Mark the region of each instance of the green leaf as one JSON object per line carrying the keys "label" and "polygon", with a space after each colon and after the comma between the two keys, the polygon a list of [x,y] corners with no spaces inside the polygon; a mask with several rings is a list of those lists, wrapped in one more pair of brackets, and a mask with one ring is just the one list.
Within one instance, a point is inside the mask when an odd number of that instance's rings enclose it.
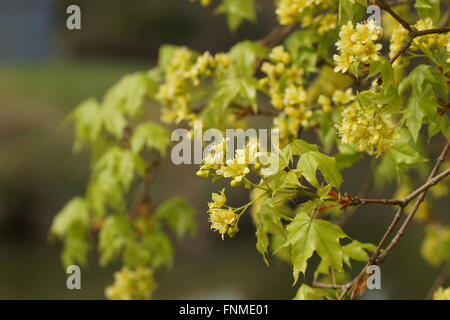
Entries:
{"label": "green leaf", "polygon": [[59,237],[63,237],[70,229],[74,225],[79,224],[83,226],[87,226],[89,222],[89,217],[88,206],[85,199],[79,197],[75,197],[67,203],[59,213],[57,213],[53,221],[50,231],[51,235],[55,235]]}
{"label": "green leaf", "polygon": [[75,127],[75,132],[76,138],[74,146],[75,151],[81,150],[83,146],[87,143],[93,143],[98,137],[101,131],[102,127],[102,121],[98,121],[101,116],[101,109],[99,103],[94,99],[92,98],[87,100],[82,103],[73,111],[68,115],[67,120],[73,122]]}
{"label": "green leaf", "polygon": [[367,4],[366,0],[339,0],[339,26],[343,25],[349,20],[354,22],[363,20],[366,10]]}
{"label": "green leaf", "polygon": [[269,244],[269,233],[274,235],[278,235],[282,236],[285,234],[285,230],[284,226],[281,221],[283,215],[278,207],[271,200],[267,200],[269,201],[264,202],[260,209],[255,216],[257,229],[255,233],[257,240],[256,247],[258,251],[263,257],[266,264],[269,265],[267,257],[268,250]]}
{"label": "green leaf", "polygon": [[170,144],[170,136],[169,131],[165,128],[156,123],[152,122],[146,122],[139,125],[136,129],[132,136],[131,141],[131,148],[133,152],[138,153],[145,147],[152,148],[156,150],[164,157],[166,154],[168,145]]}
{"label": "green leaf", "polygon": [[426,158],[422,157],[411,142],[411,137],[408,131],[404,130],[400,130],[400,138],[395,141],[392,145],[388,152],[393,158],[393,159],[397,165],[402,164],[410,165],[415,164],[426,162],[427,160]]}
{"label": "green leaf", "polygon": [[[369,256],[366,251],[373,252],[376,250],[376,246],[372,244],[368,243],[362,243],[356,240],[352,240],[349,244],[342,246],[343,254],[343,261],[347,266],[351,267],[351,263],[350,260],[353,259],[353,260],[365,262],[369,260]],[[330,263],[322,259],[314,274],[314,279],[318,279],[319,275],[323,274],[324,275],[331,275]]]}
{"label": "green leaf", "polygon": [[125,265],[131,268],[135,268],[144,265],[150,265],[155,268],[164,265],[171,266],[173,261],[173,248],[170,239],[165,232],[157,228],[145,228],[139,242],[136,241],[129,244],[124,251],[123,259]]}
{"label": "green leaf", "polygon": [[222,3],[216,8],[215,13],[218,14],[227,14],[227,23],[228,27],[231,31],[235,31],[245,19],[253,22],[256,20],[256,15],[255,0],[222,0]]}
{"label": "green leaf", "polygon": [[302,284],[297,292],[295,298],[294,296],[294,300],[323,300],[328,297],[331,297],[333,291],[328,289],[316,288],[311,287],[305,284]]}
{"label": "green leaf", "polygon": [[222,123],[224,118],[222,113],[228,112],[226,109],[230,104],[238,95],[240,92],[240,85],[236,77],[232,77],[227,77],[224,79],[218,81],[216,90],[213,94],[209,101],[208,108],[204,110],[203,116],[205,119],[205,113],[213,113],[209,116],[219,119],[212,121],[210,121],[211,123],[210,127],[217,127],[211,124]]}
{"label": "green leaf", "polygon": [[308,259],[316,252],[322,259],[339,272],[343,270],[343,251],[339,239],[348,237],[340,227],[328,221],[319,219],[314,219],[309,216],[315,209],[315,207],[310,201],[298,208],[298,212],[294,219],[287,227],[287,240],[279,249],[291,245],[291,253],[293,268],[294,283],[297,282],[300,273],[305,273]]}
{"label": "green leaf", "polygon": [[414,141],[417,142],[418,135],[421,127],[422,127],[422,122],[425,115],[422,110],[420,106],[419,97],[415,95],[410,98],[407,110],[406,111],[406,125],[410,131]]}
{"label": "green leaf", "polygon": [[128,124],[125,114],[120,110],[116,104],[109,104],[104,106],[102,110],[102,120],[105,130],[116,138],[119,139],[123,138],[124,131]]}
{"label": "green leaf", "polygon": [[301,171],[306,180],[314,186],[318,187],[319,185],[316,175],[317,168],[322,174],[327,182],[331,184],[337,188],[339,188],[343,180],[339,170],[337,167],[335,159],[316,151],[310,151],[303,154],[300,158],[297,165],[297,169]]}
{"label": "green leaf", "polygon": [[248,77],[250,78],[240,78],[238,81],[239,85],[240,83],[241,94],[249,103],[254,113],[256,114],[258,110],[257,97],[257,87],[258,83],[256,79],[252,77]]}
{"label": "green leaf", "polygon": [[440,75],[438,71],[434,69],[429,65],[421,64],[414,69],[407,77],[403,79],[399,86],[398,90],[400,95],[404,94],[408,87],[412,87],[416,94],[421,95],[426,88],[427,90],[427,84],[430,84],[444,96],[446,96],[448,92],[448,87],[444,78]]}
{"label": "green leaf", "polygon": [[352,242],[342,247],[344,255],[343,258],[345,263],[349,266],[350,266],[350,259],[351,259],[364,262],[369,260],[369,256],[366,251],[373,252],[376,250],[376,246],[370,243],[362,243],[356,240],[353,240]]}
{"label": "green leaf", "polygon": [[369,78],[374,76],[378,74],[381,74],[381,76],[383,87],[392,85],[394,81],[394,72],[392,66],[392,65],[388,59],[384,57],[380,57],[378,60],[370,65],[370,71],[368,76]]}
{"label": "green leaf", "polygon": [[300,30],[291,34],[285,41],[285,45],[289,53],[291,54],[293,61],[297,61],[299,57],[300,49],[303,48],[314,49],[314,44],[319,41],[320,37],[316,31],[308,30]]}
{"label": "green leaf", "polygon": [[112,107],[113,106],[119,110],[125,115],[133,117],[137,115],[143,104],[144,98],[147,92],[148,78],[145,73],[138,72],[133,74],[124,76],[123,78],[106,93],[103,103],[106,107]]}
{"label": "green leaf", "polygon": [[147,91],[149,98],[155,99],[156,94],[158,93],[159,87],[159,81],[160,73],[158,68],[153,68],[146,73],[147,85]]}
{"label": "green leaf", "polygon": [[169,226],[176,234],[178,238],[182,238],[188,233],[192,235],[196,232],[197,226],[195,220],[195,209],[188,204],[183,198],[176,197],[170,199],[166,201],[157,208],[155,215],[158,219],[162,219],[166,221]]}
{"label": "green leaf", "polygon": [[293,156],[299,156],[307,152],[312,151],[319,151],[319,147],[318,146],[314,144],[310,144],[305,141],[298,139],[296,139],[287,145],[282,151],[288,154],[290,158]]}
{"label": "green leaf", "polygon": [[50,231],[50,237],[56,237],[63,240],[63,244],[62,260],[64,265],[68,266],[75,263],[79,263],[81,265],[85,265],[87,261],[87,254],[89,247],[89,237],[88,233],[89,215],[87,202],[83,198],[77,197],[67,203],[61,211],[56,216],[53,221]]}
{"label": "green leaf", "polygon": [[230,57],[233,59],[236,73],[245,77],[252,76],[255,72],[255,68],[257,59],[262,59],[266,57],[268,53],[268,49],[254,42],[250,41],[242,41],[233,46],[230,51]]}
{"label": "green leaf", "polygon": [[420,17],[424,19],[427,18],[431,18],[435,25],[439,22],[440,10],[440,0],[416,0],[414,6],[417,11],[418,12]]}
{"label": "green leaf", "polygon": [[172,61],[177,50],[178,50],[184,47],[173,45],[162,45],[159,50],[158,61],[158,67],[162,70],[164,70],[171,62]]}
{"label": "green leaf", "polygon": [[130,150],[123,149],[119,147],[115,146],[106,150],[99,158],[94,165],[90,183],[88,189],[87,196],[91,210],[97,216],[101,217],[109,210],[116,212],[123,212],[125,209],[125,194],[129,189],[136,172],[142,174],[142,161],[138,161],[139,157]]}
{"label": "green leaf", "polygon": [[133,232],[132,232],[129,220],[123,215],[119,214],[112,214],[103,223],[99,236],[100,265],[104,266],[107,265],[110,261],[119,256],[123,251],[133,240]]}
{"label": "green leaf", "polygon": [[282,170],[274,175],[271,180],[272,190],[272,194],[274,195],[278,192],[282,192],[286,195],[287,188],[290,188],[293,193],[295,193],[298,191],[296,189],[301,186],[299,179],[301,175],[299,171],[294,169],[287,172]]}

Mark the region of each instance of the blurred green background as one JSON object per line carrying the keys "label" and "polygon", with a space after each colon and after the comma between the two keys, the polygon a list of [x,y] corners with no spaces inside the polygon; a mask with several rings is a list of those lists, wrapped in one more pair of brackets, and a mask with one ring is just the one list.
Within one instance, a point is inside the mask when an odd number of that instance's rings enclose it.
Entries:
{"label": "blurred green background", "polygon": [[[88,175],[88,154],[72,154],[73,135],[70,127],[63,125],[62,120],[70,110],[87,97],[98,97],[124,74],[149,68],[155,63],[159,46],[166,43],[186,45],[200,51],[209,50],[213,52],[226,50],[239,40],[261,38],[276,25],[272,0],[260,0],[258,24],[245,23],[234,35],[227,30],[224,16],[213,16],[211,8],[204,8],[187,0],[83,0],[71,1],[49,0],[0,0],[0,299],[104,299],[103,289],[113,281],[113,273],[119,266],[100,268],[93,252],[88,266],[82,270],[82,290],[66,290],[66,275],[59,258],[60,244],[48,242],[47,233],[53,216],[73,195],[83,194]],[[222,241],[218,234],[209,230],[206,209],[211,192],[221,188],[195,176],[196,166],[175,166],[167,161],[158,173],[153,189],[155,200],[161,201],[172,195],[184,195],[198,210],[199,231],[196,237],[177,244],[174,268],[157,272],[158,289],[154,295],[158,299],[290,299],[295,295],[290,266],[274,259],[269,269],[255,249],[254,227],[248,217],[243,221],[240,232],[235,238]],[[438,271],[429,267],[420,257],[419,249],[423,233],[422,225],[414,224],[395,251],[382,266],[382,290],[367,292],[366,299],[423,299]],[[376,242],[390,221],[393,212],[382,206],[372,206],[359,211],[346,226],[345,231],[354,238],[366,242]],[[368,163],[363,161],[351,173],[344,171],[344,190],[356,194],[367,171]],[[66,30],[66,7],[75,3],[82,9],[82,31]],[[248,194],[236,188],[231,196],[237,203],[246,201]],[[394,188],[390,188],[385,195],[391,194]]]}

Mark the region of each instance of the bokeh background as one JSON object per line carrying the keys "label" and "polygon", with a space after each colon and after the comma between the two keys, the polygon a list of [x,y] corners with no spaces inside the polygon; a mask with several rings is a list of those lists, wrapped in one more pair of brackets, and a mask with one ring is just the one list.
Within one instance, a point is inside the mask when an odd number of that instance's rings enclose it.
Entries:
{"label": "bokeh background", "polygon": [[[168,43],[188,46],[199,51],[227,51],[236,41],[261,38],[276,25],[272,0],[259,0],[258,24],[245,23],[234,35],[227,30],[224,16],[213,16],[211,8],[204,8],[187,0],[81,0],[73,1],[51,0],[0,0],[0,299],[104,299],[104,287],[113,282],[113,273],[119,266],[99,267],[96,254],[92,253],[88,266],[82,270],[82,290],[66,290],[66,275],[60,260],[60,244],[48,242],[47,234],[54,214],[74,195],[83,194],[88,176],[88,154],[72,154],[73,135],[71,128],[62,124],[65,114],[90,95],[98,97],[124,74],[147,69],[155,64],[159,46]],[[269,269],[255,249],[254,227],[249,219],[243,219],[240,232],[235,238],[222,241],[217,233],[210,232],[205,206],[211,193],[221,188],[195,176],[196,166],[175,166],[166,161],[159,172],[152,191],[157,202],[173,195],[185,196],[198,210],[199,231],[196,236],[177,244],[174,268],[157,272],[158,289],[154,298],[164,299],[290,299],[295,295],[290,266],[274,259]],[[398,247],[382,266],[382,290],[367,292],[366,299],[423,299],[438,271],[425,264],[418,251],[424,233],[422,225],[414,223]],[[371,206],[360,211],[346,224],[345,232],[363,242],[376,242],[390,221],[393,212],[382,206]],[[367,174],[368,161],[362,161],[352,172],[344,171],[344,189],[356,194],[361,187],[361,182]],[[82,12],[82,31],[66,30],[66,7],[71,4],[80,5]],[[249,195],[237,188],[231,196],[235,202],[245,202]],[[380,196],[392,194],[392,187],[376,194]],[[448,200],[441,208],[448,207]]]}

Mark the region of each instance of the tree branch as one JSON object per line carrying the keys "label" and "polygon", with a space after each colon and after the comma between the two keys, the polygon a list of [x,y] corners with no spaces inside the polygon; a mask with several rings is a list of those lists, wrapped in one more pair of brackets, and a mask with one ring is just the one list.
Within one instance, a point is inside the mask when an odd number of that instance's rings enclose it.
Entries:
{"label": "tree branch", "polygon": [[436,175],[440,168],[450,148],[450,140],[448,140],[438,158],[425,184],[421,187],[412,193],[417,197],[415,204],[394,238],[391,241],[387,248],[381,253],[382,248],[388,237],[392,234],[400,219],[407,203],[411,201],[414,197],[408,197],[412,194],[406,197],[406,203],[398,209],[391,223],[378,244],[376,249],[371,258],[356,278],[352,281],[352,285],[344,289],[340,297],[341,300],[355,284],[358,284],[364,275],[367,267],[373,264],[379,264],[383,262],[385,257],[393,250],[400,240],[410,222],[421,203],[423,201],[428,190],[431,186],[436,184],[450,174],[450,168],[437,176]]}
{"label": "tree branch", "polygon": [[412,43],[415,38],[426,35],[433,34],[440,34],[450,32],[450,27],[444,27],[450,18],[450,13],[447,11],[448,18],[444,17],[438,28],[434,28],[420,31],[416,30],[412,25],[402,18],[397,14],[393,10],[390,4],[385,1],[387,0],[375,0],[375,4],[387,12],[396,20],[407,30],[409,31],[409,35],[406,42],[390,61],[392,65],[402,54],[403,54],[408,50]]}
{"label": "tree branch", "polygon": [[364,198],[354,197],[347,195],[339,200],[340,205],[345,208],[351,206],[360,206],[370,204],[380,204],[387,205],[404,207],[410,202],[424,192],[444,179],[450,175],[450,168],[440,174],[430,179],[424,184],[408,195],[402,199],[370,199]]}
{"label": "tree branch", "polygon": [[387,12],[395,19],[406,29],[411,32],[415,31],[414,30],[412,26],[405,20],[396,14],[388,3],[384,0],[375,0],[375,4],[379,6],[379,7]]}
{"label": "tree branch", "polygon": [[340,285],[336,284],[332,284],[324,283],[316,281],[313,281],[312,285],[315,287],[319,288],[332,289],[344,289],[347,287],[352,285],[353,283],[354,282],[349,282],[345,284]]}
{"label": "tree branch", "polygon": [[266,37],[258,41],[257,43],[265,47],[270,48],[274,47],[278,45],[285,40],[288,35],[294,31],[297,26],[297,25],[293,24],[292,25],[284,26],[278,26],[273,29]]}

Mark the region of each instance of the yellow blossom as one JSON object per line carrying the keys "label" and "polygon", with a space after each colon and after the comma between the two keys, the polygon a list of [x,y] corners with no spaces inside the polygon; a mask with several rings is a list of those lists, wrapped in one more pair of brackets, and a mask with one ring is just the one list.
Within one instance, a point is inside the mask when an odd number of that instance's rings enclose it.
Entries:
{"label": "yellow blossom", "polygon": [[244,163],[238,159],[230,159],[226,161],[226,166],[222,167],[218,172],[226,178],[233,178],[231,182],[232,182],[234,186],[235,184],[240,183],[245,176],[245,175],[249,173],[249,171],[248,164],[244,162]]}
{"label": "yellow blossom", "polygon": [[440,287],[434,292],[433,299],[434,300],[450,300],[450,287],[445,289],[441,287]]}
{"label": "yellow blossom", "polygon": [[327,97],[323,95],[320,95],[318,99],[318,103],[322,106],[324,112],[330,112],[332,111],[331,100]]}
{"label": "yellow blossom", "polygon": [[238,220],[238,216],[231,208],[225,209],[216,208],[212,208],[208,211],[210,212],[209,220],[211,224],[211,229],[218,232],[222,235],[222,239],[224,239],[224,235],[228,232],[230,228],[233,229],[237,229],[236,225]]}
{"label": "yellow blossom", "polygon": [[335,29],[337,25],[337,15],[335,14],[324,14],[326,15],[321,15],[317,16],[314,20],[314,24],[318,26],[317,30],[319,34],[324,34],[329,31]]}
{"label": "yellow blossom", "polygon": [[354,100],[354,97],[352,93],[352,89],[350,88],[349,88],[344,91],[342,90],[336,90],[333,94],[332,99],[335,104],[340,105],[346,104]]}
{"label": "yellow blossom", "polygon": [[287,53],[282,45],[274,47],[269,55],[269,59],[273,60],[275,62],[280,62],[284,64],[289,64],[291,60],[289,53]]}
{"label": "yellow blossom", "polygon": [[[198,0],[198,2],[199,2],[201,6],[206,7],[210,5],[211,1],[212,0]],[[191,2],[195,2],[197,0],[190,0]]]}
{"label": "yellow blossom", "polygon": [[343,119],[341,123],[336,125],[343,144],[357,144],[360,151],[364,151],[372,155],[381,156],[391,145],[391,144],[398,136],[395,129],[395,125],[388,114],[382,111],[383,105],[373,105],[369,107],[363,108],[356,101],[345,108],[342,114]]}
{"label": "yellow blossom", "polygon": [[164,81],[160,86],[155,98],[164,105],[161,120],[166,123],[179,123],[183,121],[191,123],[196,119],[196,115],[189,110],[192,99],[191,91],[192,87],[198,86],[203,78],[211,77],[218,68],[227,68],[230,64],[230,59],[228,55],[224,53],[219,53],[213,56],[208,51],[199,56],[195,57],[194,53],[188,49],[183,47],[175,51],[173,57],[164,70]]}
{"label": "yellow blossom", "polygon": [[209,208],[219,208],[223,207],[227,200],[226,196],[225,195],[225,189],[223,188],[220,193],[221,194],[213,193],[212,196],[212,202],[208,203]]}
{"label": "yellow blossom", "polygon": [[115,281],[114,284],[106,288],[105,293],[108,299],[115,300],[147,300],[151,298],[151,294],[156,288],[153,278],[153,273],[151,269],[141,267],[134,270],[124,268],[114,274]]}
{"label": "yellow blossom", "polygon": [[307,94],[303,87],[296,87],[292,85],[287,88],[286,89],[284,93],[284,101],[283,101],[285,105],[302,105],[306,103],[307,101]]}
{"label": "yellow blossom", "polygon": [[344,73],[348,71],[353,63],[361,62],[364,64],[370,64],[379,59],[379,52],[383,45],[373,42],[381,38],[382,29],[378,26],[374,20],[370,20],[366,23],[359,23],[354,27],[351,21],[341,27],[339,34],[339,41],[336,42],[336,46],[340,54],[332,56],[336,64],[335,71]]}

